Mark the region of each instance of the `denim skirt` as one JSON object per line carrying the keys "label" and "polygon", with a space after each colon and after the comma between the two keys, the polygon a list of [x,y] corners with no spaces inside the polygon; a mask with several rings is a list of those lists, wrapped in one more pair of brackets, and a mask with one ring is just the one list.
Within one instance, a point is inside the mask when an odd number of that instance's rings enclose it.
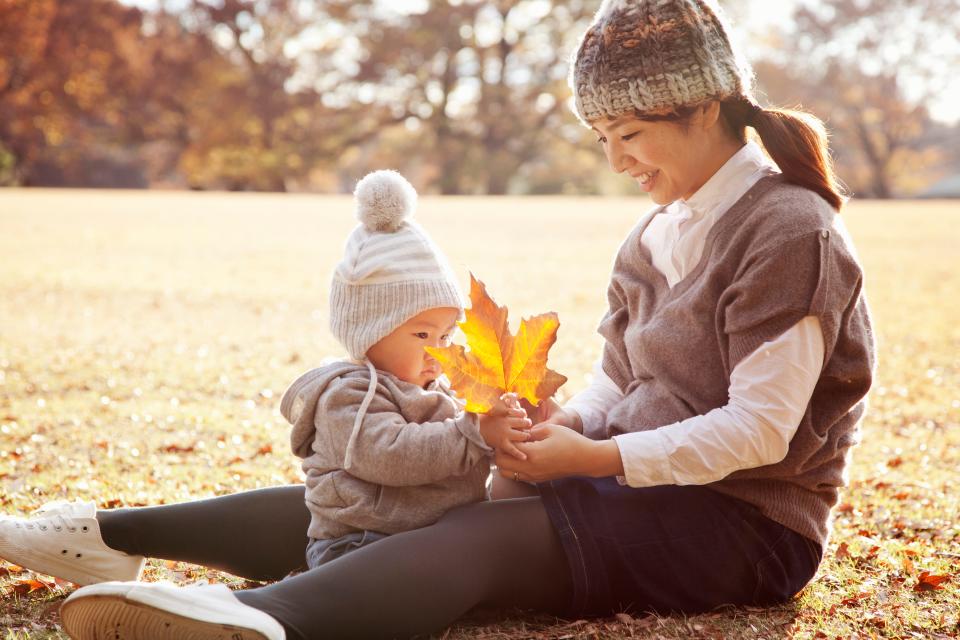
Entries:
{"label": "denim skirt", "polygon": [[537,485],[550,518],[561,539],[571,569],[573,593],[567,617],[604,616],[619,612],[700,613],[725,605],[769,605],[789,600],[814,576],[822,556],[820,544],[762,515],[756,507],[703,486],[664,486],[637,488],[620,485],[615,478],[593,478],[571,477]]}

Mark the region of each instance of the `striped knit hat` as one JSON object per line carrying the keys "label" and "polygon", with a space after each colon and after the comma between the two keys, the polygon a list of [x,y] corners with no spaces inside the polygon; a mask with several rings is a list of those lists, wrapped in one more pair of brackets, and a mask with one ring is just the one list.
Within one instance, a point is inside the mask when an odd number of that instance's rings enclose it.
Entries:
{"label": "striped knit hat", "polygon": [[706,0],[605,0],[583,37],[573,59],[569,81],[574,94],[577,115],[585,123],[606,117],[613,118],[628,113],[661,114],[714,99],[743,96],[751,100],[752,71],[730,44],[720,7]]}
{"label": "striped knit hat", "polygon": [[382,170],[369,174],[359,181],[355,190],[356,214],[361,223],[351,233],[347,240],[344,258],[337,267],[332,280],[330,302],[330,330],[355,360],[363,360],[368,349],[409,319],[428,309],[442,307],[463,309],[463,300],[455,277],[443,255],[420,226],[410,220],[418,197],[412,185],[396,171]]}

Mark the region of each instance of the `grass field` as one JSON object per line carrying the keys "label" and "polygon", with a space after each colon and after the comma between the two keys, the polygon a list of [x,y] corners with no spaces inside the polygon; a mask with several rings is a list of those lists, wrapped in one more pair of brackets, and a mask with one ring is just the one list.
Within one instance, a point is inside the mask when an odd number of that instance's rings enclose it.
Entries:
{"label": "grass field", "polygon": [[[323,357],[342,353],[326,329],[327,279],[353,221],[348,197],[61,191],[0,191],[0,513],[24,513],[53,499],[93,499],[103,506],[161,504],[300,480],[299,466],[288,450],[288,430],[276,407],[287,383]],[[960,205],[943,202],[853,202],[844,214],[864,264],[879,347],[879,372],[828,552],[816,579],[788,605],[772,609],[733,609],[695,617],[619,617],[602,620],[562,621],[516,614],[507,620],[472,619],[445,632],[448,638],[960,638],[960,477],[960,252]],[[648,204],[643,199],[505,198],[427,198],[422,199],[418,216],[449,255],[464,283],[471,269],[515,319],[548,310],[558,311],[562,325],[550,364],[571,379],[559,394],[564,399],[584,386],[601,344],[593,330],[604,309],[606,277],[618,244]],[[60,637],[55,608],[72,587],[0,562],[0,640]],[[145,579],[187,582],[200,577],[243,585],[232,577],[181,564],[151,560]]]}

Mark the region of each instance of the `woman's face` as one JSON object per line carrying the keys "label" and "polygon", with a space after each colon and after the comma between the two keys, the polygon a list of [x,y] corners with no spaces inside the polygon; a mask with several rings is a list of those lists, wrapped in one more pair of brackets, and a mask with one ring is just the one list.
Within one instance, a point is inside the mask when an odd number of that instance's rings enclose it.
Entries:
{"label": "woman's face", "polygon": [[591,123],[603,148],[611,168],[616,173],[629,173],[656,204],[667,204],[681,198],[690,198],[719,167],[712,160],[711,131],[704,131],[705,115],[703,110],[697,110],[686,126],[671,121],[644,121],[632,115],[624,115],[614,119],[602,119]]}

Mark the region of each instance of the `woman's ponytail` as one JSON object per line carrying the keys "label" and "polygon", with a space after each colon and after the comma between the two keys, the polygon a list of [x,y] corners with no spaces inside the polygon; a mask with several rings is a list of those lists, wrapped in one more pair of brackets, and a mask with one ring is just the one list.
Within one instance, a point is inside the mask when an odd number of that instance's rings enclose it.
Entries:
{"label": "woman's ponytail", "polygon": [[827,134],[822,122],[813,115],[800,111],[773,108],[769,109],[760,108],[743,96],[723,101],[721,107],[727,122],[735,132],[742,132],[744,127],[749,126],[755,129],[766,151],[777,165],[788,182],[804,187],[819,194],[838,212],[846,199],[838,182],[834,172],[827,142]]}

